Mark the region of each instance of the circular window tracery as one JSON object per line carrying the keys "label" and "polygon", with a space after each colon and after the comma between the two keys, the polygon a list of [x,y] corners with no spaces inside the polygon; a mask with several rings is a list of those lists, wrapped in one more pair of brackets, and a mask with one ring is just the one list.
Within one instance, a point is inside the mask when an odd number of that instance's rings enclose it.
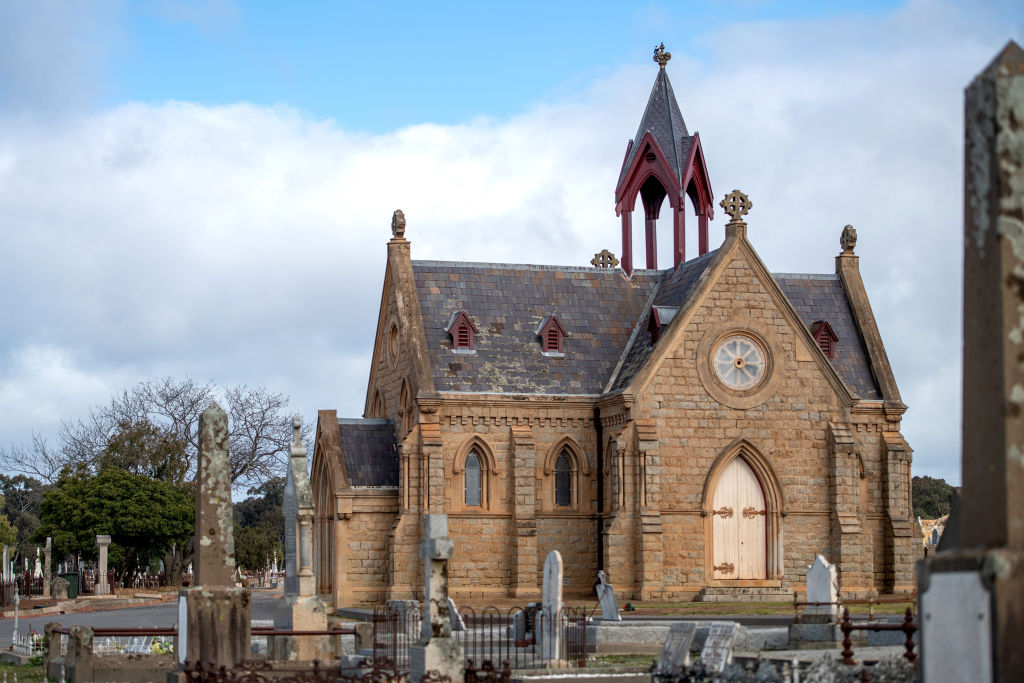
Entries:
{"label": "circular window tracery", "polygon": [[727,387],[736,391],[746,391],[755,387],[764,379],[767,364],[765,350],[753,338],[740,334],[733,334],[720,341],[713,353],[712,366],[717,379]]}

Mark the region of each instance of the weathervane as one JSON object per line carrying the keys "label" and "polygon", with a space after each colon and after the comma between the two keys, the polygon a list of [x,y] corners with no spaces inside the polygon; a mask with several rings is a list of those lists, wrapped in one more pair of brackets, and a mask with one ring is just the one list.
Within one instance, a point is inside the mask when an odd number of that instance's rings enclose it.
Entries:
{"label": "weathervane", "polygon": [[671,58],[671,53],[667,52],[665,48],[663,41],[660,45],[655,47],[654,52],[653,61],[659,64],[661,69],[664,69],[667,63]]}

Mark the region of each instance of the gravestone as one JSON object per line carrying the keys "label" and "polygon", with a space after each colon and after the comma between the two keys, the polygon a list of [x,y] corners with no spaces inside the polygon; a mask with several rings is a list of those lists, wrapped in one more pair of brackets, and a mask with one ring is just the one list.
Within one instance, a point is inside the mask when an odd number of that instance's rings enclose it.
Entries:
{"label": "gravestone", "polygon": [[428,672],[450,677],[451,683],[462,683],[464,679],[463,647],[451,636],[451,618],[448,600],[448,563],[454,552],[454,545],[447,532],[447,516],[443,514],[425,514],[424,519],[424,531],[419,550],[424,570],[424,610],[421,637],[410,649],[410,681],[420,681]]}
{"label": "gravestone", "polygon": [[97,576],[94,591],[96,595],[108,595],[111,591],[108,581],[107,566],[107,551],[111,540],[109,535],[97,535],[96,540],[98,548],[98,565]]}
{"label": "gravestone", "polygon": [[713,671],[720,672],[731,662],[733,645],[740,626],[734,622],[712,622],[700,656],[700,662]]}
{"label": "gravestone", "polygon": [[803,611],[801,622],[806,623],[830,623],[836,620],[838,605],[838,585],[836,568],[827,561],[820,553],[815,559],[814,563],[808,567],[806,578],[806,603],[828,603],[818,605],[808,604]]}
{"label": "gravestone", "polygon": [[52,542],[51,537],[46,537],[45,541],[44,552],[43,587],[43,598],[49,598],[51,593],[50,588],[50,579],[52,575],[51,569],[52,547]]}
{"label": "gravestone", "polygon": [[603,570],[598,570],[598,582],[595,587],[598,597],[602,612],[602,619],[610,621],[621,621],[621,616],[618,610],[613,587],[606,582],[606,577]]}
{"label": "gravestone", "polygon": [[[178,662],[201,662],[206,666],[231,668],[251,654],[251,608],[248,591],[235,585],[235,565],[227,416],[216,403],[212,403],[200,416],[196,508],[196,539],[194,555],[195,585],[180,592],[179,613]],[[184,680],[184,673],[180,671],[168,674],[168,681]]]}
{"label": "gravestone", "polygon": [[959,519],[952,509],[938,551],[917,566],[922,664],[924,680],[1024,681],[1024,649],[1019,642],[1024,618],[1024,471],[1024,343],[1021,312],[1024,308],[1024,128],[1024,50],[1011,40],[965,90],[965,127],[962,469],[962,491]]}
{"label": "gravestone", "polygon": [[688,665],[690,660],[690,650],[697,628],[697,623],[690,621],[672,623],[657,668],[659,674],[679,675],[682,669]]}
{"label": "gravestone", "polygon": [[52,584],[52,594],[55,601],[61,601],[68,600],[67,590],[70,584],[67,580],[58,575],[54,577],[50,583]]}
{"label": "gravestone", "polygon": [[466,631],[466,626],[453,600],[449,596],[448,601],[449,612],[451,621],[451,627],[452,631]]}
{"label": "gravestone", "polygon": [[[302,522],[311,518],[313,512],[312,493],[307,472],[307,452],[301,437],[301,418],[297,416],[293,418],[293,440],[290,449],[285,491],[285,520],[286,542],[290,534],[291,544],[286,544],[286,587],[284,596],[275,605],[274,625],[277,630],[327,630],[327,608],[315,593],[309,547],[311,524]],[[310,661],[315,659],[324,660],[337,656],[331,649],[330,636],[279,636],[273,638],[270,649],[274,659]]]}
{"label": "gravestone", "polygon": [[560,620],[563,602],[563,564],[561,554],[556,550],[551,550],[546,558],[543,571],[542,610],[540,614],[540,622],[537,629],[537,637],[541,646],[541,659],[547,661],[550,665],[563,659],[563,650],[561,638]]}
{"label": "gravestone", "polygon": [[4,583],[11,581],[11,573],[9,551],[9,547],[4,544],[2,558],[3,564],[2,573]]}

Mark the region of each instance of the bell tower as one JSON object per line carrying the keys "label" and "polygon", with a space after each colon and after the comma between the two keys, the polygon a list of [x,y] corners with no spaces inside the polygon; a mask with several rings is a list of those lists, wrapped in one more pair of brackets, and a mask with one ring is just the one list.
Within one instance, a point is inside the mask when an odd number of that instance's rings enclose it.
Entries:
{"label": "bell tower", "polygon": [[615,192],[615,211],[622,221],[622,268],[629,276],[634,268],[632,249],[632,213],[639,195],[644,209],[646,257],[646,268],[658,268],[656,226],[663,201],[667,195],[673,218],[673,268],[685,261],[685,197],[689,196],[699,223],[698,256],[708,252],[708,220],[713,218],[713,195],[698,133],[689,135],[665,69],[671,55],[662,44],[654,49],[654,61],[659,64],[659,70],[637,133],[629,142]]}

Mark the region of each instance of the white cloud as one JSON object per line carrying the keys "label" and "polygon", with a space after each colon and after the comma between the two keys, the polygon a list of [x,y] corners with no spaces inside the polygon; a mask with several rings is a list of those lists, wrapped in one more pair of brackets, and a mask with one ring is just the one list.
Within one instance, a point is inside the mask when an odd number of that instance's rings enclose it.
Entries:
{"label": "white cloud", "polygon": [[[7,315],[0,344],[15,360],[0,379],[0,443],[26,436],[26,424],[41,425],[143,378],[173,373],[221,383],[247,382],[286,392],[305,415],[326,407],[354,417],[362,412],[392,209],[405,209],[414,258],[584,264],[603,247],[621,251],[612,197],[627,138],[634,132],[655,74],[648,65],[625,67],[563,102],[549,103],[505,120],[478,119],[456,126],[418,125],[383,135],[356,134],[283,107],[130,104],[55,121],[18,114],[0,115],[0,247],[6,262],[0,274],[0,300]],[[842,225],[852,222],[860,234],[861,267],[904,399],[911,407],[903,428],[915,449],[915,471],[955,478],[958,449],[962,88],[1004,42],[1003,27],[936,3],[913,3],[889,17],[733,25],[705,39],[711,55],[704,63],[677,53],[668,68],[689,126],[700,131],[717,196],[739,186],[755,200],[748,233],[771,270],[831,273]],[[722,237],[720,214],[712,226],[713,245]]]}

